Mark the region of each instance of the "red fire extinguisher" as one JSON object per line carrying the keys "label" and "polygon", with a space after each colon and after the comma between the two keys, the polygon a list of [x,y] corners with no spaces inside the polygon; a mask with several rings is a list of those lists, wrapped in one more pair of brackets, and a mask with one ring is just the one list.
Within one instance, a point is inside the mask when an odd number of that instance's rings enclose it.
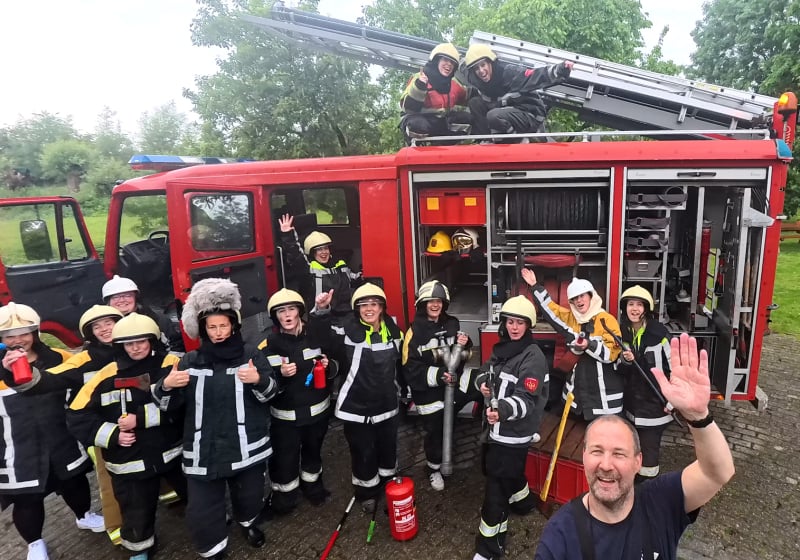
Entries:
{"label": "red fire extinguisher", "polygon": [[388,509],[391,535],[396,541],[404,541],[412,539],[418,532],[414,495],[414,483],[409,477],[394,477],[386,486],[386,501]]}
{"label": "red fire extinguisher", "polygon": [[324,389],[326,386],[326,378],[325,367],[321,360],[315,360],[315,364],[313,368],[313,384],[315,389]]}

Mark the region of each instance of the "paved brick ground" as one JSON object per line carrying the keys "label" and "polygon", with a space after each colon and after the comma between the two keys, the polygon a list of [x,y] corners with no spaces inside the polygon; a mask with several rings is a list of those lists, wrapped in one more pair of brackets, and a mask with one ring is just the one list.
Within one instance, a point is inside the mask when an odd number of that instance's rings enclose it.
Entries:
{"label": "paved brick ground", "polygon": [[[737,464],[737,474],[733,482],[703,511],[697,524],[685,534],[678,556],[686,560],[714,559],[800,559],[798,522],[800,518],[797,433],[800,422],[800,359],[795,338],[775,335],[767,337],[765,357],[759,381],[769,396],[768,409],[759,413],[748,403],[735,403],[729,408],[714,402],[711,408],[730,441]],[[401,426],[399,464],[416,483],[420,532],[414,540],[402,544],[390,538],[387,517],[380,511],[377,516],[378,527],[372,544],[364,543],[370,518],[354,507],[332,554],[330,560],[413,558],[443,560],[471,558],[484,484],[477,461],[479,424],[468,419],[457,419],[455,471],[444,492],[432,492],[425,477],[421,441],[421,428],[413,417]],[[349,457],[340,425],[333,424],[325,448],[325,480],[333,494],[329,503],[317,509],[305,503],[293,515],[265,523],[268,544],[261,550],[249,549],[238,531],[232,531],[229,559],[317,559],[351,495]],[[44,534],[53,560],[106,558],[116,560],[127,556],[111,545],[105,536],[77,530],[69,511],[54,495],[48,499],[48,515]],[[161,548],[157,558],[164,560],[194,559],[183,525],[182,507],[161,507],[158,526]],[[545,521],[538,512],[523,518],[511,517],[509,560],[532,559],[538,537]],[[685,434],[673,427],[666,433],[663,466],[678,469],[693,459],[691,443]],[[25,559],[26,548],[11,524],[10,511],[0,513],[0,559]]]}

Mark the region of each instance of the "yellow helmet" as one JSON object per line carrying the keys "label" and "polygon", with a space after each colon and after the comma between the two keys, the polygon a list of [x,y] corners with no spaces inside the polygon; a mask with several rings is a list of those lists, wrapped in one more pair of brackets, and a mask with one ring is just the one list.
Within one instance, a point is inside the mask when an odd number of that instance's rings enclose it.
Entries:
{"label": "yellow helmet", "polygon": [[430,53],[429,60],[433,61],[437,56],[441,56],[450,59],[457,67],[460,56],[456,47],[451,43],[441,43],[434,48]]}
{"label": "yellow helmet", "polygon": [[492,62],[497,61],[497,56],[493,50],[488,45],[482,44],[473,44],[468,49],[465,56],[465,64],[468,70],[469,70],[481,60],[485,58]]}
{"label": "yellow helmet", "polygon": [[430,239],[426,251],[432,253],[443,253],[452,250],[452,244],[450,236],[446,232],[439,230]]}
{"label": "yellow helmet", "polygon": [[351,306],[355,309],[361,299],[372,298],[379,298],[385,307],[386,301],[386,296],[384,291],[377,285],[370,283],[365,283],[354,291],[351,300]]}
{"label": "yellow helmet", "polygon": [[302,296],[297,291],[284,288],[272,295],[268,301],[267,307],[269,315],[274,319],[275,319],[278,308],[289,305],[296,305],[299,309],[300,315],[303,315],[305,307]]}
{"label": "yellow helmet", "polygon": [[634,285],[623,292],[620,298],[620,309],[624,311],[628,299],[638,299],[644,301],[648,308],[646,312],[652,312],[654,309],[654,301],[652,295],[644,288],[640,285]]}
{"label": "yellow helmet", "polygon": [[320,246],[329,245],[333,242],[328,235],[318,231],[312,231],[305,239],[303,243],[303,247],[306,254],[310,256],[312,251]]}
{"label": "yellow helmet", "polygon": [[115,325],[112,331],[113,343],[121,343],[137,341],[151,338],[157,340],[160,338],[160,330],[155,321],[148,316],[133,312],[118,321]]}
{"label": "yellow helmet", "polygon": [[417,298],[415,302],[415,306],[418,306],[422,303],[435,299],[439,299],[442,301],[443,307],[446,310],[450,302],[450,295],[447,286],[438,281],[434,280],[434,281],[425,282],[420,287],[417,294]]}
{"label": "yellow helmet", "polygon": [[10,302],[5,306],[0,308],[0,336],[13,336],[38,331],[41,321],[40,316],[30,306]]}
{"label": "yellow helmet", "polygon": [[500,312],[500,317],[509,316],[524,319],[530,321],[531,326],[535,325],[537,321],[537,317],[535,308],[532,302],[524,296],[518,295],[507,300],[502,306]]}
{"label": "yellow helmet", "polygon": [[88,339],[92,336],[91,325],[96,321],[105,318],[111,318],[118,322],[123,316],[123,315],[120,311],[113,307],[105,305],[94,305],[81,315],[79,322],[79,330],[84,339]]}

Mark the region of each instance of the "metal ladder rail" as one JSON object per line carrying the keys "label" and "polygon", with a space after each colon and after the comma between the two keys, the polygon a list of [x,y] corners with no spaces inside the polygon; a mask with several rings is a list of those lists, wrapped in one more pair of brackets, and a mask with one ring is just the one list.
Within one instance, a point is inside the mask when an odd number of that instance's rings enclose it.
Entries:
{"label": "metal ladder rail", "polygon": [[[699,88],[688,89],[684,87],[688,81],[544,46],[477,31],[473,36],[472,42],[489,42],[504,59],[529,64],[548,64],[562,60],[579,60],[572,75],[564,84],[541,91],[553,105],[575,111],[585,120],[622,129],[660,128],[667,129],[699,129],[718,128],[727,130],[764,126],[766,109],[775,99],[735,90],[725,90],[729,98],[733,94],[741,102],[747,98],[747,104],[737,108],[726,107],[721,103],[693,99]],[[430,50],[437,42],[288,8],[276,8],[269,19],[243,14],[241,18],[279,37],[311,48],[361,60],[368,63],[414,72],[426,62]],[[664,89],[670,83],[685,90],[678,93]]]}
{"label": "metal ladder rail", "polygon": [[571,60],[601,70],[604,75],[623,81],[693,97],[705,95],[722,102],[731,107],[736,106],[741,107],[748,111],[755,112],[772,109],[776,99],[765,95],[715,85],[629,66],[535,43],[496,35],[481,31],[475,31],[470,43],[479,43],[501,47],[510,57],[515,51],[539,64],[549,64],[566,60]]}

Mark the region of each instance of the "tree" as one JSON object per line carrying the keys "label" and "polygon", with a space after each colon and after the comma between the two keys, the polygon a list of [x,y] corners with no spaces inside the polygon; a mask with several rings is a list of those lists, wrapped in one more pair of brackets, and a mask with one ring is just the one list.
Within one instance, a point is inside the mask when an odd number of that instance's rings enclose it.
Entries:
{"label": "tree", "polygon": [[106,206],[112,190],[119,180],[124,180],[137,176],[137,172],[130,169],[130,167],[118,159],[105,156],[101,156],[91,167],[87,172],[84,179],[84,183],[93,188],[100,199],[106,201]]}
{"label": "tree", "polygon": [[127,161],[134,152],[133,142],[129,137],[122,133],[120,123],[116,112],[106,105],[98,116],[97,122],[93,136],[93,143],[99,155],[104,157],[111,158],[123,161]]}
{"label": "tree", "polygon": [[146,153],[161,154],[173,154],[180,151],[181,142],[187,129],[187,118],[185,114],[178,111],[173,100],[149,112],[145,112],[140,119],[139,124],[140,128],[139,141],[141,150]]}
{"label": "tree", "polygon": [[[690,69],[692,76],[717,84],[756,92],[777,97],[784,91],[800,91],[800,59],[797,55],[800,50],[800,0],[714,0],[703,5],[704,15],[692,34],[698,48],[692,56],[693,63]],[[790,167],[783,212],[793,216],[800,208],[800,170],[796,159]]]}
{"label": "tree", "polygon": [[[193,40],[196,45],[222,47],[228,54],[218,62],[219,69],[216,74],[198,79],[194,90],[185,92],[204,122],[203,136],[207,142],[223,140],[229,152],[241,157],[274,159],[278,158],[313,157],[370,153],[380,149],[379,125],[386,117],[375,100],[380,98],[380,89],[370,82],[367,65],[346,58],[305,51],[277,40],[248,23],[235,18],[235,11],[242,10],[256,14],[268,12],[273,2],[260,0],[233,0],[227,1],[201,0],[198,18],[193,22]],[[315,9],[316,1],[305,5]]]}
{"label": "tree", "polygon": [[80,182],[97,155],[93,147],[84,141],[72,139],[55,141],[43,147],[40,161],[40,165],[46,178],[53,181],[66,181],[69,192],[76,193],[80,191]]}
{"label": "tree", "polygon": [[60,140],[77,139],[79,136],[70,119],[46,112],[42,112],[17,122],[6,130],[6,138],[7,146],[5,151],[14,168],[28,170],[31,175],[36,178],[43,174],[40,162],[43,146]]}
{"label": "tree", "polygon": [[800,83],[800,59],[796,56],[800,49],[800,0],[714,0],[703,5],[703,18],[691,33],[698,47],[692,55],[691,72],[693,76],[717,84],[776,96],[787,90],[798,90]]}

